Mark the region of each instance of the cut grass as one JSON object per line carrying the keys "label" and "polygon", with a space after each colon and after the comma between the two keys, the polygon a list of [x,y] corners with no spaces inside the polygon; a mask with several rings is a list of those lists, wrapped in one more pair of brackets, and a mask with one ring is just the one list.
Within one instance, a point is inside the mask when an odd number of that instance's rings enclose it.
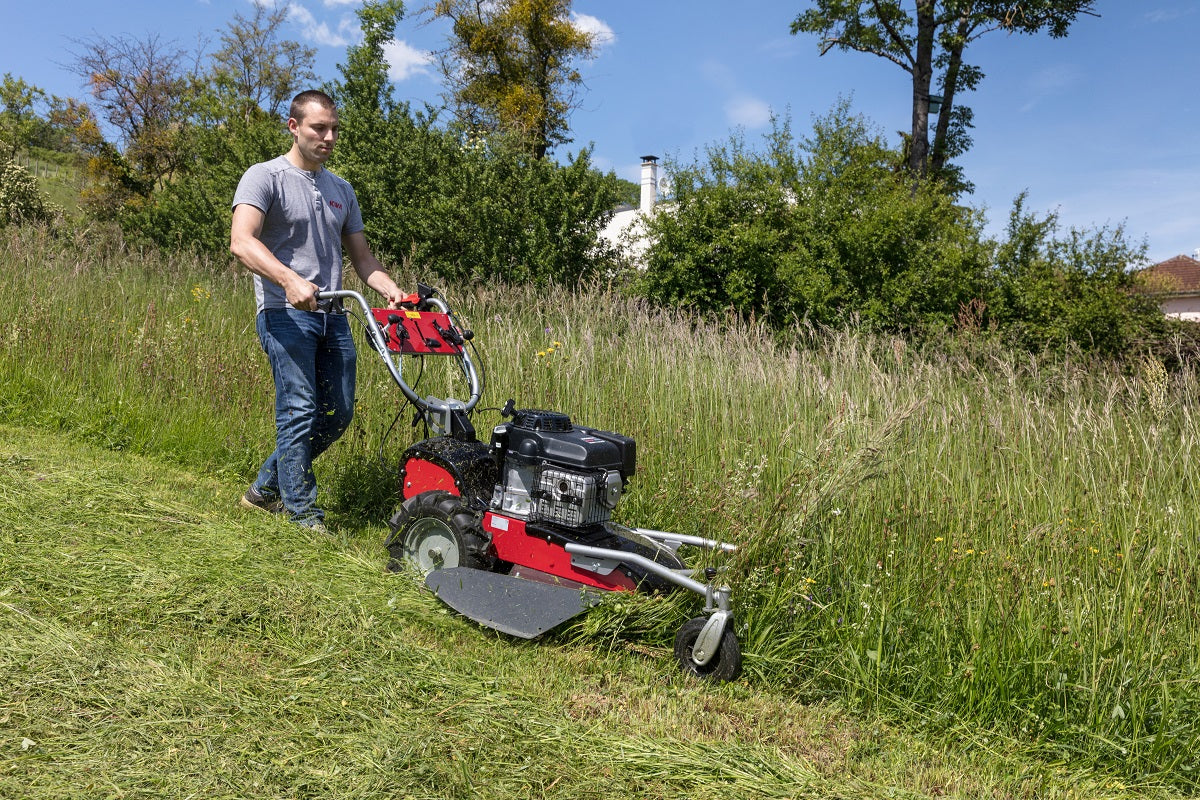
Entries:
{"label": "cut grass", "polygon": [[670,660],[627,641],[581,643],[576,635],[531,644],[497,636],[446,612],[410,575],[386,572],[381,528],[317,538],[274,518],[235,509],[238,488],[158,461],[116,454],[57,435],[0,427],[0,742],[0,795],[36,798],[145,797],[679,798],[758,797],[1133,797],[1140,793],[1107,780],[1024,760],[1004,742],[956,753],[871,717],[853,718],[832,702],[807,705],[748,682],[722,686],[684,680]]}

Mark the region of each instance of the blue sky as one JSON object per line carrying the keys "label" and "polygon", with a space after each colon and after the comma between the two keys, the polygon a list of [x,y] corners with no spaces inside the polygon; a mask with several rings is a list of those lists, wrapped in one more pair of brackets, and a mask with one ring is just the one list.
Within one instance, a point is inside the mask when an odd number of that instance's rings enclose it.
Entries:
{"label": "blue sky", "polygon": [[[1098,0],[1099,18],[1081,17],[1066,40],[990,33],[969,47],[967,57],[987,74],[978,90],[963,99],[975,110],[974,148],[960,160],[977,190],[968,202],[987,211],[990,232],[1002,230],[1014,197],[1028,191],[1027,209],[1058,212],[1064,225],[1088,228],[1124,223],[1134,241],[1147,240],[1152,261],[1200,249],[1200,141],[1191,122],[1198,114],[1200,3],[1195,0]],[[791,36],[788,23],[809,4],[804,0],[574,0],[578,23],[595,31],[603,42],[597,57],[581,66],[587,87],[572,118],[573,150],[593,142],[595,163],[635,182],[641,155],[651,154],[688,161],[740,128],[751,143],[769,129],[770,113],[789,114],[799,136],[844,96],[895,144],[910,115],[908,75],[887,61],[865,54],[819,53],[815,36]],[[85,97],[83,85],[69,68],[78,40],[123,35],[144,39],[149,33],[194,50],[205,36],[209,52],[236,11],[252,14],[251,0],[44,0],[5,0],[0,68],[60,96]],[[286,35],[318,48],[317,72],[332,80],[349,44],[358,36],[353,0],[300,0],[292,3]],[[441,86],[426,53],[444,43],[445,27],[421,22],[415,14],[401,22],[391,54],[397,95],[416,104],[440,102]]]}

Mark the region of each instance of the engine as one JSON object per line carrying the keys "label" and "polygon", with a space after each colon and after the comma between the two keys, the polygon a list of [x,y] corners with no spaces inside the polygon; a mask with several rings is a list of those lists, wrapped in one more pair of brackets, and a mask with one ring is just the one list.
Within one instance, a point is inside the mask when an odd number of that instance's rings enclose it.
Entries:
{"label": "engine", "polygon": [[518,410],[510,421],[493,428],[490,449],[498,468],[499,481],[495,487],[491,503],[492,510],[533,522],[548,522],[573,527],[601,524],[608,521],[636,467],[636,447],[633,439],[614,433],[573,426],[568,415],[559,412],[536,410]]}

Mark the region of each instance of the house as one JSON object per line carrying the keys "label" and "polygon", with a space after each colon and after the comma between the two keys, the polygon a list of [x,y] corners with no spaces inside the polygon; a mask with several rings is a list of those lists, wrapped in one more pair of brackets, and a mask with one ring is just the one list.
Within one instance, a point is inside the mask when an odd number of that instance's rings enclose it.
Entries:
{"label": "house", "polygon": [[1179,255],[1153,265],[1140,273],[1144,288],[1158,299],[1160,307],[1167,316],[1189,321],[1200,321],[1200,255],[1200,250],[1196,250],[1193,257]]}
{"label": "house", "polygon": [[659,180],[658,175],[658,157],[653,155],[642,156],[639,207],[635,208],[627,204],[617,207],[612,218],[601,232],[600,236],[626,255],[633,263],[640,264],[649,244],[646,235],[645,221],[655,213],[658,197]]}

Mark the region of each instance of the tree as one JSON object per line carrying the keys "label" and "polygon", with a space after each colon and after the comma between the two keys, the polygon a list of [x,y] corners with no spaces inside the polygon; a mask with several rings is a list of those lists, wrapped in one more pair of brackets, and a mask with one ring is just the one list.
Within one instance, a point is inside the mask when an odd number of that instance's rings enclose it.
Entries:
{"label": "tree", "polygon": [[281,40],[278,32],[288,13],[288,6],[276,6],[270,10],[264,3],[256,3],[253,18],[248,18],[237,12],[220,39],[223,45],[211,58],[212,83],[236,106],[244,121],[248,122],[256,109],[276,117],[286,114],[286,105],[295,94],[316,78],[313,67],[316,50],[291,40]]}
{"label": "tree", "polygon": [[177,167],[177,139],[187,115],[186,106],[197,84],[195,63],[188,64],[189,55],[183,50],[163,42],[154,34],[143,39],[121,36],[78,42],[86,49],[75,55],[74,70],[84,79],[107,121],[119,132],[122,148],[120,154],[133,183],[140,186],[138,193],[147,194]]}
{"label": "tree", "polygon": [[286,150],[289,142],[281,120],[293,95],[316,78],[311,68],[314,50],[279,36],[280,27],[286,18],[286,9],[257,4],[252,19],[236,14],[220,37],[223,46],[210,59],[209,69],[181,99],[176,114],[172,175],[155,189],[147,201],[126,206],[121,221],[125,229],[164,247],[196,249],[217,255],[227,252],[231,214],[229,202],[246,167],[271,158]]}
{"label": "tree", "polygon": [[440,130],[431,116],[414,116],[408,106],[393,99],[382,45],[390,40],[403,8],[397,0],[366,3],[358,12],[364,39],[350,49],[333,92],[339,104],[342,135],[329,166],[355,186],[364,212],[364,221],[374,250],[389,261],[410,260],[417,267],[450,280],[496,280],[570,283],[597,274],[611,264],[597,236],[616,202],[618,187],[616,176],[599,174],[592,166],[586,149],[566,166],[532,156],[524,141],[502,132],[472,134],[455,127]]}
{"label": "tree", "polygon": [[449,46],[441,55],[441,68],[451,92],[450,99],[460,120],[472,131],[503,131],[519,135],[537,159],[554,147],[571,141],[567,134],[569,113],[577,106],[582,77],[572,64],[595,53],[594,36],[573,25],[569,17],[570,0],[437,0],[433,7],[434,16],[451,20],[453,32]]}
{"label": "tree", "polygon": [[[814,7],[796,17],[791,26],[792,34],[809,33],[820,35],[822,56],[832,49],[870,53],[893,62],[911,75],[912,117],[907,166],[914,175],[941,174],[956,151],[964,147],[962,136],[970,123],[969,110],[957,111],[956,94],[974,88],[984,73],[963,61],[965,47],[986,33],[997,30],[1028,34],[1047,32],[1054,38],[1065,37],[1079,14],[1094,15],[1094,0],[889,0],[814,0]],[[943,99],[931,150],[928,129],[931,91],[935,69],[940,71],[937,81]]]}
{"label": "tree", "polygon": [[35,138],[39,130],[44,124],[35,111],[37,104],[46,102],[46,93],[41,89],[29,84],[21,78],[15,78],[9,73],[5,73],[0,84],[0,144],[6,147],[8,159],[15,159],[19,151],[28,146]]}

